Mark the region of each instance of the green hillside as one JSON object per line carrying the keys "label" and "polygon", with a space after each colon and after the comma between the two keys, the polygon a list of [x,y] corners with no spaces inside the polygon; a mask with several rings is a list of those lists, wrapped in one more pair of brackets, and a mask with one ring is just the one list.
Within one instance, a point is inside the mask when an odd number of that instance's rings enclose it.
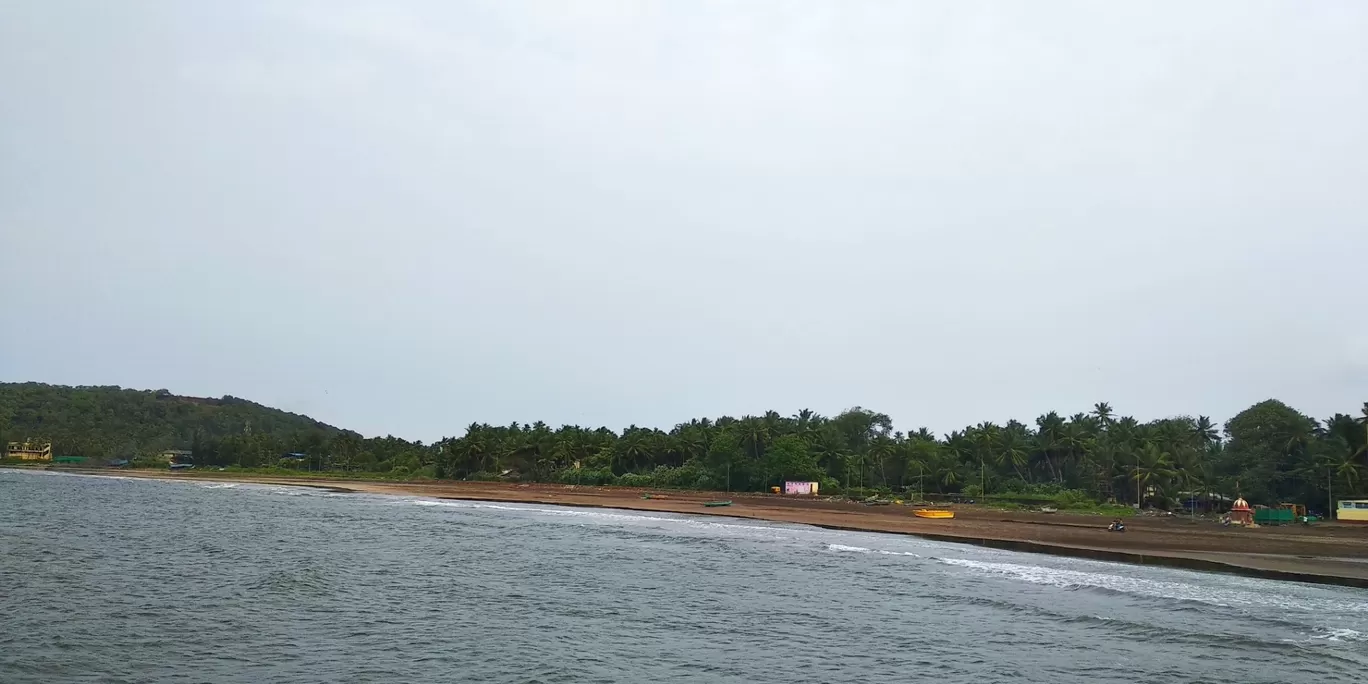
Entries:
{"label": "green hillside", "polygon": [[127,458],[154,453],[166,449],[186,449],[230,437],[245,436],[282,443],[282,449],[295,441],[325,441],[344,431],[309,418],[227,395],[219,399],[177,396],[165,390],[134,390],[112,386],[76,387],[29,383],[0,383],[0,442],[29,439],[52,440],[56,455],[104,458]]}
{"label": "green hillside", "polygon": [[461,435],[426,445],[390,436],[367,439],[308,418],[236,398],[206,399],[110,387],[67,387],[30,383],[0,385],[0,440],[51,439],[55,455],[131,460],[170,448],[191,450],[196,466],[384,473],[388,477],[424,477],[763,491],[791,479],[820,481],[823,491],[960,494],[1004,500],[1050,500],[1065,504],[1111,501],[1178,507],[1192,492],[1240,494],[1257,503],[1303,502],[1317,507],[1332,497],[1368,496],[1368,402],[1356,416],[1340,412],[1319,421],[1277,400],[1261,401],[1229,419],[1222,429],[1207,417],[1174,416],[1145,421],[1115,413],[1107,402],[1067,417],[1053,410],[1032,421],[982,422],[939,437],[926,428],[899,432],[888,415],[856,406],[830,418],[806,409],[788,417],[773,411],[761,415],[692,419],[667,429],[630,426],[620,431],[570,425],[554,428],[540,421],[499,426],[472,422]]}

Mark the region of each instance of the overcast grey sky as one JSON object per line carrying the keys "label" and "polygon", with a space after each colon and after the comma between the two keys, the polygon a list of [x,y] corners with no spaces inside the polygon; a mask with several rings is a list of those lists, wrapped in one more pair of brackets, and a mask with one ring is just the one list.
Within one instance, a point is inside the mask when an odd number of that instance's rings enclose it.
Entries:
{"label": "overcast grey sky", "polygon": [[1219,420],[1272,395],[1318,417],[1368,401],[1368,4],[1363,2],[482,2],[0,2],[0,380],[165,388],[181,394],[242,396],[364,432],[433,440],[475,421],[669,426],[690,417],[863,406],[890,413],[899,429],[953,430],[973,422],[1086,410],[1099,400],[1140,418],[1207,413]]}

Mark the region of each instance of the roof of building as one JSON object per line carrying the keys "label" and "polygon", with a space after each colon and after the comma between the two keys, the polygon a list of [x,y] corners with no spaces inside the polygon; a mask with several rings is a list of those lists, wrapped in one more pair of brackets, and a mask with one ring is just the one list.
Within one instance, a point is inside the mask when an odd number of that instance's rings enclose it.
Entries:
{"label": "roof of building", "polygon": [[193,452],[189,450],[184,450],[168,449],[161,452],[163,454],[168,454],[189,455]]}

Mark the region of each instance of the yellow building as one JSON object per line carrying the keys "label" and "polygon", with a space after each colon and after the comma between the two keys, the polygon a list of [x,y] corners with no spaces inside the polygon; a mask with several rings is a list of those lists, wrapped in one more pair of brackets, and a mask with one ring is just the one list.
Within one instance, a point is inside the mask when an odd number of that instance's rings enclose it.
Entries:
{"label": "yellow building", "polygon": [[5,455],[7,459],[42,461],[52,461],[52,447],[50,442],[26,442],[10,442],[7,446]]}
{"label": "yellow building", "polygon": [[1336,513],[1336,519],[1348,522],[1357,522],[1368,523],[1368,500],[1340,500],[1338,506]]}

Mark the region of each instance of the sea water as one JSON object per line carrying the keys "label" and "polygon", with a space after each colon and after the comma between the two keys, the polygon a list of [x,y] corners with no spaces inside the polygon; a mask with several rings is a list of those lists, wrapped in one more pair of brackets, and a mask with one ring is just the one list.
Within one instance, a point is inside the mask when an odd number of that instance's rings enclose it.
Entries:
{"label": "sea water", "polygon": [[0,682],[861,682],[1134,682],[1138,681],[1295,682],[1358,680],[1368,665],[1368,591],[1001,551],[895,536],[715,517],[336,493],[307,488],[95,477],[0,469]]}

